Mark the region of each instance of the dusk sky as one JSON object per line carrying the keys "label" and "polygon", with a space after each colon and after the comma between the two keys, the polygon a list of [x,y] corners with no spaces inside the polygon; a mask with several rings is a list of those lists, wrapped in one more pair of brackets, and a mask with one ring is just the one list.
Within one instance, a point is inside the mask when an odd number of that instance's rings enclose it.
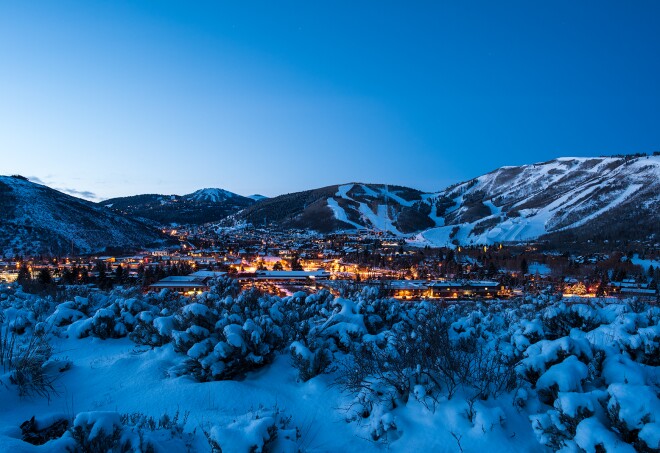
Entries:
{"label": "dusk sky", "polygon": [[268,196],[352,181],[397,184],[434,191],[503,166],[539,162],[562,156],[592,156],[660,150],[660,1],[605,2],[468,2],[316,2],[68,1],[3,0],[0,11],[0,174],[21,174],[56,188],[95,200],[142,193],[188,193],[204,187],[219,187],[245,195],[260,193]]}

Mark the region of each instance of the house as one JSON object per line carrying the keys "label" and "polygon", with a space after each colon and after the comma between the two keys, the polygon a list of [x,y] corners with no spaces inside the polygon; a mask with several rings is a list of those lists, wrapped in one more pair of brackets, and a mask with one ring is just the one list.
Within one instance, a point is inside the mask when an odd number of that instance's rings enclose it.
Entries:
{"label": "house", "polygon": [[444,298],[451,299],[476,297],[481,298],[488,298],[503,297],[507,296],[504,286],[500,283],[495,281],[435,281],[428,284],[431,291],[431,297],[436,298]]}
{"label": "house", "polygon": [[212,277],[204,276],[186,275],[188,276],[169,276],[149,286],[150,290],[158,291],[164,289],[168,289],[183,295],[190,295],[197,294],[209,290],[208,282]]}

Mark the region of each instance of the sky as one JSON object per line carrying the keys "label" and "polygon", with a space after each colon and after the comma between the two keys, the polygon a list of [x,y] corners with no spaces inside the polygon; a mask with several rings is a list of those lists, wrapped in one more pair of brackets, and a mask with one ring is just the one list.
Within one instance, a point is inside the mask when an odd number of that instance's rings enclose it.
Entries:
{"label": "sky", "polygon": [[92,200],[144,193],[185,194],[204,187],[219,187],[244,195],[257,193],[269,196],[352,181],[399,184],[431,192],[504,166],[538,162],[562,156],[590,156],[660,151],[660,1],[609,2],[375,1],[213,1],[3,0],[0,4],[0,174],[20,174],[63,191]]}

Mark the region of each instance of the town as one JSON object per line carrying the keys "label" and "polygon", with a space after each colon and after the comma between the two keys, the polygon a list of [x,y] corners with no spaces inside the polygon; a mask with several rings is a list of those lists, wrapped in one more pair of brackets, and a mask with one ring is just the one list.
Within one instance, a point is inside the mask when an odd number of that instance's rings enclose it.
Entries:
{"label": "town", "polygon": [[375,285],[382,296],[403,300],[419,300],[504,299],[524,294],[547,292],[570,297],[638,297],[650,302],[658,302],[658,280],[660,276],[660,244],[620,243],[614,252],[585,251],[580,254],[558,251],[543,243],[482,245],[436,248],[411,246],[402,238],[371,229],[324,235],[307,231],[280,231],[273,229],[247,227],[225,231],[196,226],[163,231],[180,242],[178,246],[126,254],[54,257],[4,257],[0,263],[0,282],[18,281],[29,288],[54,290],[59,285],[81,284],[106,289],[118,285],[141,287],[145,292],[167,289],[190,297],[209,289],[209,283],[214,277],[225,276],[236,279],[243,288],[255,287],[266,293],[285,296],[301,290],[311,294],[323,288],[338,296],[348,289]]}

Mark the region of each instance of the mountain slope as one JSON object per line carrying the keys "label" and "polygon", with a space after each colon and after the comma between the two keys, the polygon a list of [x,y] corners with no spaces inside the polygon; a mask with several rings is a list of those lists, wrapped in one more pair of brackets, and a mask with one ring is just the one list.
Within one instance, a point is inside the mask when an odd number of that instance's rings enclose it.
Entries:
{"label": "mountain slope", "polygon": [[423,202],[423,195],[420,191],[406,187],[371,184],[349,183],[283,195],[261,201],[233,216],[224,223],[239,222],[246,222],[256,225],[273,225],[283,228],[312,229],[323,233],[338,230],[368,228],[400,234],[416,231],[435,225],[427,215],[431,208]]}
{"label": "mountain slope", "polygon": [[98,252],[110,248],[135,249],[162,244],[165,239],[159,232],[140,222],[122,217],[93,203],[70,196],[39,184],[33,183],[21,177],[0,176],[0,251],[5,255],[34,255],[39,254],[58,255],[69,254],[72,250],[76,254]]}
{"label": "mountain slope", "polygon": [[643,239],[660,232],[660,156],[639,157],[561,158],[547,162],[513,167],[504,167],[466,182],[457,184],[437,193],[425,193],[405,187],[355,183],[327,187],[284,195],[261,201],[225,220],[222,225],[249,223],[257,226],[268,225],[283,228],[302,228],[324,232],[368,228],[403,236],[415,234],[410,242],[422,245],[487,244],[557,238],[570,239]]}
{"label": "mountain slope", "polygon": [[530,240],[538,238],[569,237],[577,239],[610,239],[643,238],[660,231],[660,156],[632,158],[562,158],[543,163],[513,167],[504,167],[469,181],[451,187],[429,198],[429,202],[433,205],[439,226],[423,232],[417,236],[416,240],[442,246],[455,240],[460,243],[492,243]]}
{"label": "mountain slope", "polygon": [[98,204],[109,208],[116,212],[132,216],[151,220],[163,225],[170,224],[199,224],[217,221],[237,212],[253,204],[253,199],[235,194],[222,189],[212,188],[206,188],[187,195],[167,195],[149,194],[115,198],[104,201]]}

